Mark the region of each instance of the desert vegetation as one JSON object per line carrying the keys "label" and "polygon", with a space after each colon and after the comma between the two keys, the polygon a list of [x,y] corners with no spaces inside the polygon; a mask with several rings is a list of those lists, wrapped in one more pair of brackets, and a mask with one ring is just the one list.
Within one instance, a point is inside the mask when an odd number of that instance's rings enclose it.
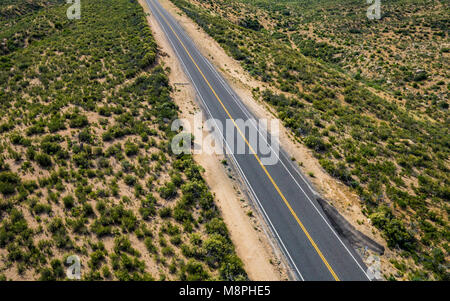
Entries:
{"label": "desert vegetation", "polygon": [[170,130],[171,121],[177,118],[178,109],[172,100],[166,69],[158,63],[158,50],[147,23],[142,7],[134,0],[82,0],[82,19],[67,20],[65,1],[18,1],[0,0],[0,158],[0,280],[34,279],[47,280],[65,280],[68,255],[79,255],[83,280],[244,280],[248,278],[236,253],[213,197],[202,177],[202,170],[189,155],[177,156],[171,153],[170,142],[175,133]]}

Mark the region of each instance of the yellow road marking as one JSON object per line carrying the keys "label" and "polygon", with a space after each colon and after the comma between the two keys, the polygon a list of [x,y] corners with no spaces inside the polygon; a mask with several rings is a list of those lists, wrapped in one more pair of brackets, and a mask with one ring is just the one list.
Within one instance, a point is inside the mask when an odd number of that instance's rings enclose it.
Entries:
{"label": "yellow road marking", "polygon": [[277,191],[281,197],[291,213],[295,219],[322,260],[336,281],[340,280],[316,244],[303,224],[298,217],[274,180],[266,168],[262,163],[259,157],[243,134],[239,128],[236,123],[216,92],[211,85],[191,55],[177,34],[164,16],[155,5],[155,7],[158,12],[172,31],[188,55],[198,70],[213,93],[230,119],[233,123],[240,134],[252,152],[254,156]]}

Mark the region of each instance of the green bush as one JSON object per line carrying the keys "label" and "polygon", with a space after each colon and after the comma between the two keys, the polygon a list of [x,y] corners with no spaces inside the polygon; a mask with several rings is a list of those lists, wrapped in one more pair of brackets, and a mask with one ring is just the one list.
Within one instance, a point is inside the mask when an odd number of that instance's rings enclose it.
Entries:
{"label": "green bush", "polygon": [[161,197],[165,199],[170,199],[176,196],[177,192],[177,190],[176,185],[172,182],[168,182],[163,186],[158,189],[158,190]]}
{"label": "green bush", "polygon": [[193,260],[189,260],[187,264],[183,267],[183,271],[187,274],[186,278],[181,280],[194,281],[201,281],[206,280],[210,277],[209,276],[207,272],[201,263]]}
{"label": "green bush", "polygon": [[136,177],[135,177],[131,175],[126,175],[124,178],[124,182],[129,186],[133,186],[135,185],[137,180]]}
{"label": "green bush", "polygon": [[70,209],[74,206],[75,202],[75,198],[74,200],[73,196],[69,195],[67,196],[62,199],[63,201],[64,206],[68,209]]}
{"label": "green bush", "polygon": [[172,211],[170,207],[164,207],[159,210],[159,214],[161,218],[167,218],[172,216]]}
{"label": "green bush", "polygon": [[380,210],[370,216],[373,224],[382,230],[387,240],[388,246],[392,248],[398,247],[407,251],[414,251],[417,247],[417,243],[413,235],[407,231],[402,221],[395,218],[394,217],[389,209],[385,207],[380,207]]}
{"label": "green bush", "polygon": [[44,153],[37,153],[34,158],[39,165],[44,168],[48,168],[52,166],[52,161],[50,156]]}
{"label": "green bush", "polygon": [[0,192],[4,195],[9,195],[14,193],[19,185],[21,181],[20,182],[20,178],[17,174],[10,172],[6,171],[2,171],[1,173],[0,171]]}
{"label": "green bush", "polygon": [[139,151],[139,147],[135,144],[129,141],[128,140],[125,144],[125,154],[130,157],[133,156],[137,155]]}

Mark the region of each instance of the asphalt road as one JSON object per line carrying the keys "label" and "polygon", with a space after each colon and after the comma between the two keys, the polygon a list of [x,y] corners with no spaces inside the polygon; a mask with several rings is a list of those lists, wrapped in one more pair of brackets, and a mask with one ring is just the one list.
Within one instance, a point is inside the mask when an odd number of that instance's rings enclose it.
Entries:
{"label": "asphalt road", "polygon": [[[247,152],[243,154],[234,154],[230,155],[271,230],[278,241],[280,247],[296,276],[300,280],[368,280],[365,266],[354,250],[335,232],[315,199],[315,193],[306,179],[282,149],[277,153],[275,147],[266,152],[250,139],[251,128],[256,129],[255,122],[248,122],[247,131],[237,120],[256,119],[244,105],[236,94],[223,78],[200,52],[192,41],[169,13],[155,0],[146,0],[151,11],[161,26],[197,92],[201,104],[206,114],[225,124],[227,119],[232,122],[235,135],[233,142],[245,144]],[[227,138],[227,129],[216,126],[216,133]],[[259,131],[257,141],[271,141],[270,137],[266,138],[264,132]],[[276,156],[276,164],[265,164],[264,158]]]}

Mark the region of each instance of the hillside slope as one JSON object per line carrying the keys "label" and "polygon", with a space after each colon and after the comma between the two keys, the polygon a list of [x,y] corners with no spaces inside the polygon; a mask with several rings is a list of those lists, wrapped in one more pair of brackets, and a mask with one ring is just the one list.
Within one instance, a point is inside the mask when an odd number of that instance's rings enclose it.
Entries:
{"label": "hillside slope", "polygon": [[[83,0],[81,20],[67,20],[66,6],[52,1],[40,1],[38,6],[29,5],[32,1],[14,1],[21,12],[0,21],[0,149],[0,280],[65,280],[66,258],[76,254],[81,260],[81,275],[83,280],[246,280],[247,276],[233,246],[214,200],[202,176],[202,168],[195,164],[191,156],[176,156],[170,152],[170,141],[174,134],[170,129],[171,121],[178,117],[178,109],[170,97],[172,89],[168,83],[167,72],[158,63],[157,46],[148,27],[143,10],[136,0]],[[1,1],[0,8],[3,13],[9,1]]]}

